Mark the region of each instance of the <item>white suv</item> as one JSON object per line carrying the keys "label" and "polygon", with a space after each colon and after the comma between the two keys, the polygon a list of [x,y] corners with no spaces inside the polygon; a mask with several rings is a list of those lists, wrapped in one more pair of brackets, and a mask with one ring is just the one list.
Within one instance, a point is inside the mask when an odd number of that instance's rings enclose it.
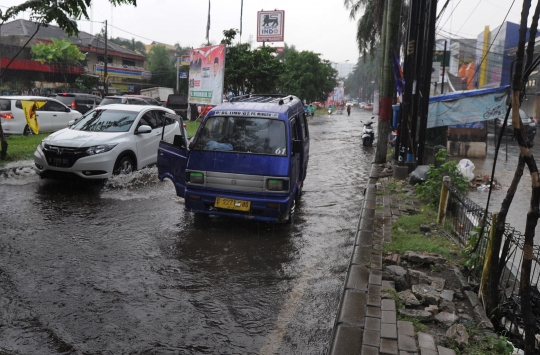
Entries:
{"label": "white suv", "polygon": [[181,117],[176,115],[172,110],[162,107],[115,104],[99,107],[90,111],[71,126],[52,134],[43,140],[34,153],[35,170],[42,177],[57,177],[76,176],[87,179],[105,179],[117,174],[126,174],[157,162],[158,145],[161,139],[176,145],[187,147],[186,134]]}
{"label": "white suv", "polygon": [[45,105],[36,110],[36,118],[39,125],[39,131],[40,133],[57,131],[68,126],[68,122],[77,119],[83,115],[81,113],[68,107],[61,102],[53,98],[37,96],[0,96],[0,119],[3,129],[6,134],[22,134],[27,135],[32,133],[27,123],[22,106],[21,101],[46,101]]}

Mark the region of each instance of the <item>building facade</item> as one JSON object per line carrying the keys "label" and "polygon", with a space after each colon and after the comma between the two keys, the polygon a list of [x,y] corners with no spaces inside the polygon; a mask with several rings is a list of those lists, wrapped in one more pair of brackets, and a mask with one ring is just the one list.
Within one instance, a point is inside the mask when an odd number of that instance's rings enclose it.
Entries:
{"label": "building facade", "polygon": [[[68,84],[74,82],[77,77],[84,75],[95,78],[97,89],[103,89],[103,83],[106,78],[110,88],[109,93],[138,92],[147,80],[151,79],[151,73],[146,70],[146,56],[139,53],[110,42],[107,43],[107,58],[105,58],[105,39],[80,31],[78,36],[69,36],[57,26],[38,27],[36,23],[26,20],[18,19],[2,25],[0,29],[0,53],[1,69],[5,68],[9,62],[27,41],[30,37],[34,36],[6,71],[4,81],[16,78],[23,78],[33,82],[38,82],[40,86],[60,87],[64,85],[63,80],[65,74],[68,79]],[[86,54],[86,59],[77,65],[70,66],[64,73],[58,65],[42,63],[32,60],[30,49],[33,44],[40,43],[52,43],[51,38],[62,40],[67,39],[81,51]],[[106,60],[108,64],[108,76],[104,76],[104,66]]]}

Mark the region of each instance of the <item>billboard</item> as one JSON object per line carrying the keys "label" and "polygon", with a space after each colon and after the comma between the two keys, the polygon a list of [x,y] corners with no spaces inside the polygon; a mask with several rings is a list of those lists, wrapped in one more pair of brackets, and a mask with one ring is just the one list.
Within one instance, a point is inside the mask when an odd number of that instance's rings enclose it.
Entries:
{"label": "billboard", "polygon": [[429,102],[427,128],[446,126],[465,125],[490,120],[497,118],[504,118],[507,108],[506,101],[509,91],[509,86],[503,86],[505,87],[464,91],[456,92],[430,97]]}
{"label": "billboard", "polygon": [[258,11],[257,16],[257,42],[284,42],[284,10],[274,10],[272,11]]}
{"label": "billboard", "polygon": [[224,44],[204,47],[193,49],[190,52],[189,87],[188,102],[196,104],[215,105],[222,104],[224,80],[225,48]]}
{"label": "billboard", "polygon": [[181,58],[181,66],[189,66],[190,64],[190,56],[188,55],[182,55]]}

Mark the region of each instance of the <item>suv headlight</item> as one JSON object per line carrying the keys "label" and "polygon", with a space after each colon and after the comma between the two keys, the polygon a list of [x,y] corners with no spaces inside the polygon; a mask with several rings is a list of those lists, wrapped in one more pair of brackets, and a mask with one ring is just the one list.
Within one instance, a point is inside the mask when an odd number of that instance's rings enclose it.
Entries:
{"label": "suv headlight", "polygon": [[117,144],[105,144],[101,145],[98,145],[90,147],[85,151],[88,155],[93,155],[102,153],[107,152],[113,149]]}

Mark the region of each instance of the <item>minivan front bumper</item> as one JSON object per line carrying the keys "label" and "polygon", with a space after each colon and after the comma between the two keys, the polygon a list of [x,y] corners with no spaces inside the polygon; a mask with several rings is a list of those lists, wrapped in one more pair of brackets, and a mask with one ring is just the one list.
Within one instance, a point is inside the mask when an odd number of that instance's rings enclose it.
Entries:
{"label": "minivan front bumper", "polygon": [[[247,219],[259,221],[274,222],[287,221],[290,217],[290,211],[294,204],[294,198],[288,195],[284,196],[273,195],[247,194],[216,191],[207,191],[199,189],[194,189],[186,188],[185,195],[185,208],[190,211],[204,214],[226,216],[236,218]],[[250,210],[246,212],[215,207],[216,197],[219,197],[250,202]]]}

